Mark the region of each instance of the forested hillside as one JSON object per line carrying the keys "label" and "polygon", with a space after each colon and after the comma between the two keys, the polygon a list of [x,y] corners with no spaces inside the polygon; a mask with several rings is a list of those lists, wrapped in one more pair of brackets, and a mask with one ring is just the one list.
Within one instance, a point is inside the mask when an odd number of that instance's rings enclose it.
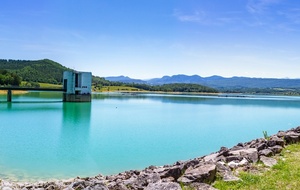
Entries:
{"label": "forested hillside", "polygon": [[[33,83],[41,83],[62,84],[63,72],[70,69],[58,63],[48,59],[38,60],[14,60],[10,59],[8,60],[4,59],[0,59],[0,70],[5,70],[16,75],[20,77],[22,81]],[[98,87],[105,86],[122,85],[125,83],[118,82],[114,82],[108,81],[101,77],[93,76],[93,84]],[[8,83],[11,84],[13,83]]]}
{"label": "forested hillside", "polygon": [[17,75],[15,73],[11,73],[6,70],[0,70],[0,85],[10,85],[19,86],[21,82],[21,78]]}
{"label": "forested hillside", "polygon": [[12,60],[0,59],[0,70],[6,70],[12,73],[14,73],[20,77],[21,77],[22,81],[35,82],[47,83],[56,84],[60,84],[62,83],[63,71],[70,70],[70,69],[65,67],[58,63],[48,59],[38,60],[34,61],[26,60]]}

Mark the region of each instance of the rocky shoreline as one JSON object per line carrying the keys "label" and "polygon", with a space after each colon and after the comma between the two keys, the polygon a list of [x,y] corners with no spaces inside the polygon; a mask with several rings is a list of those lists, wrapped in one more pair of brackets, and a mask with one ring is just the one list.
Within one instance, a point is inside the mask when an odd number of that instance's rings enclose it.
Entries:
{"label": "rocky shoreline", "polygon": [[253,140],[245,143],[239,143],[235,146],[231,148],[221,147],[220,150],[212,154],[186,161],[179,161],[172,165],[158,166],[150,166],[140,171],[136,170],[126,171],[117,175],[105,176],[100,175],[92,177],[82,178],[78,177],[73,179],[31,183],[11,182],[0,179],[0,190],[7,190],[18,189],[25,190],[33,189],[44,190],[57,190],[64,189],[69,190],[78,189],[119,190],[181,190],[183,186],[187,186],[192,189],[201,190],[211,190],[215,189],[211,185],[215,180],[217,176],[221,177],[224,181],[235,181],[240,179],[235,175],[239,171],[248,171],[252,169],[253,164],[259,161],[269,168],[278,162],[272,157],[281,152],[286,145],[300,142],[300,125],[299,127],[284,131],[280,131],[276,134],[271,136],[266,139],[262,138]]}

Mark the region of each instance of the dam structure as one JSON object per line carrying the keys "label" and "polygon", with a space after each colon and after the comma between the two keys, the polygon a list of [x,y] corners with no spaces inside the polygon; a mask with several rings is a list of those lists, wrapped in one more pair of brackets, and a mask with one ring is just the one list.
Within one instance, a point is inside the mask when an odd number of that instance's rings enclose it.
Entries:
{"label": "dam structure", "polygon": [[63,96],[62,101],[65,102],[91,102],[91,98],[92,78],[92,73],[90,72],[67,71],[66,71],[63,74],[63,88],[42,88],[36,87],[34,88],[30,87],[8,86],[0,87],[0,90],[6,90],[7,92],[7,102],[12,102],[12,91],[44,91],[63,92]]}
{"label": "dam structure", "polygon": [[63,74],[63,90],[64,88],[63,101],[66,102],[91,102],[91,98],[92,78],[92,73],[90,72],[85,72],[69,71],[65,71]]}

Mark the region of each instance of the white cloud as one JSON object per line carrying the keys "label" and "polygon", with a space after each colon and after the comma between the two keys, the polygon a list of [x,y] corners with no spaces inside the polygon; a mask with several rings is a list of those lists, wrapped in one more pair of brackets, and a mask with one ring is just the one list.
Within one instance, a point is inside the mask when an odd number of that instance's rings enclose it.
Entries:
{"label": "white cloud", "polygon": [[191,22],[200,24],[205,25],[216,26],[220,26],[228,24],[236,23],[241,21],[240,15],[243,13],[239,12],[215,12],[211,12],[196,10],[188,14],[181,11],[177,9],[175,9],[173,15],[175,18],[181,22]]}
{"label": "white cloud", "polygon": [[250,12],[252,14],[260,14],[265,13],[268,9],[269,6],[276,4],[277,4],[282,0],[248,0],[247,6],[246,7],[249,13]]}
{"label": "white cloud", "polygon": [[186,14],[176,9],[175,11],[174,9],[174,14],[173,14],[179,21],[186,22],[204,22],[206,14],[204,13],[206,12],[200,11],[195,11],[191,14]]}

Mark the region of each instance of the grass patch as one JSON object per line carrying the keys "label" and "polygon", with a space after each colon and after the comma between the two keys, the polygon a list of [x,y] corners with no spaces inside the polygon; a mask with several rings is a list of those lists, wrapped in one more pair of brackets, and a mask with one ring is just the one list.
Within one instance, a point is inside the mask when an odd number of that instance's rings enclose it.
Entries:
{"label": "grass patch", "polygon": [[217,180],[214,185],[215,188],[223,190],[233,190],[237,189],[252,190],[267,190],[271,189],[275,190],[290,189],[300,189],[300,144],[293,144],[295,145],[290,145],[286,147],[278,158],[278,163],[269,170],[265,172],[260,174],[240,173],[241,180],[236,182],[225,182],[221,180]]}
{"label": "grass patch", "polygon": [[267,131],[263,131],[263,135],[266,140],[269,140],[270,138],[268,135]]}
{"label": "grass patch", "polygon": [[41,89],[42,88],[62,88],[62,85],[53,84],[45,83],[39,83]]}
{"label": "grass patch", "polygon": [[182,190],[197,190],[195,188],[188,186],[181,186]]}

